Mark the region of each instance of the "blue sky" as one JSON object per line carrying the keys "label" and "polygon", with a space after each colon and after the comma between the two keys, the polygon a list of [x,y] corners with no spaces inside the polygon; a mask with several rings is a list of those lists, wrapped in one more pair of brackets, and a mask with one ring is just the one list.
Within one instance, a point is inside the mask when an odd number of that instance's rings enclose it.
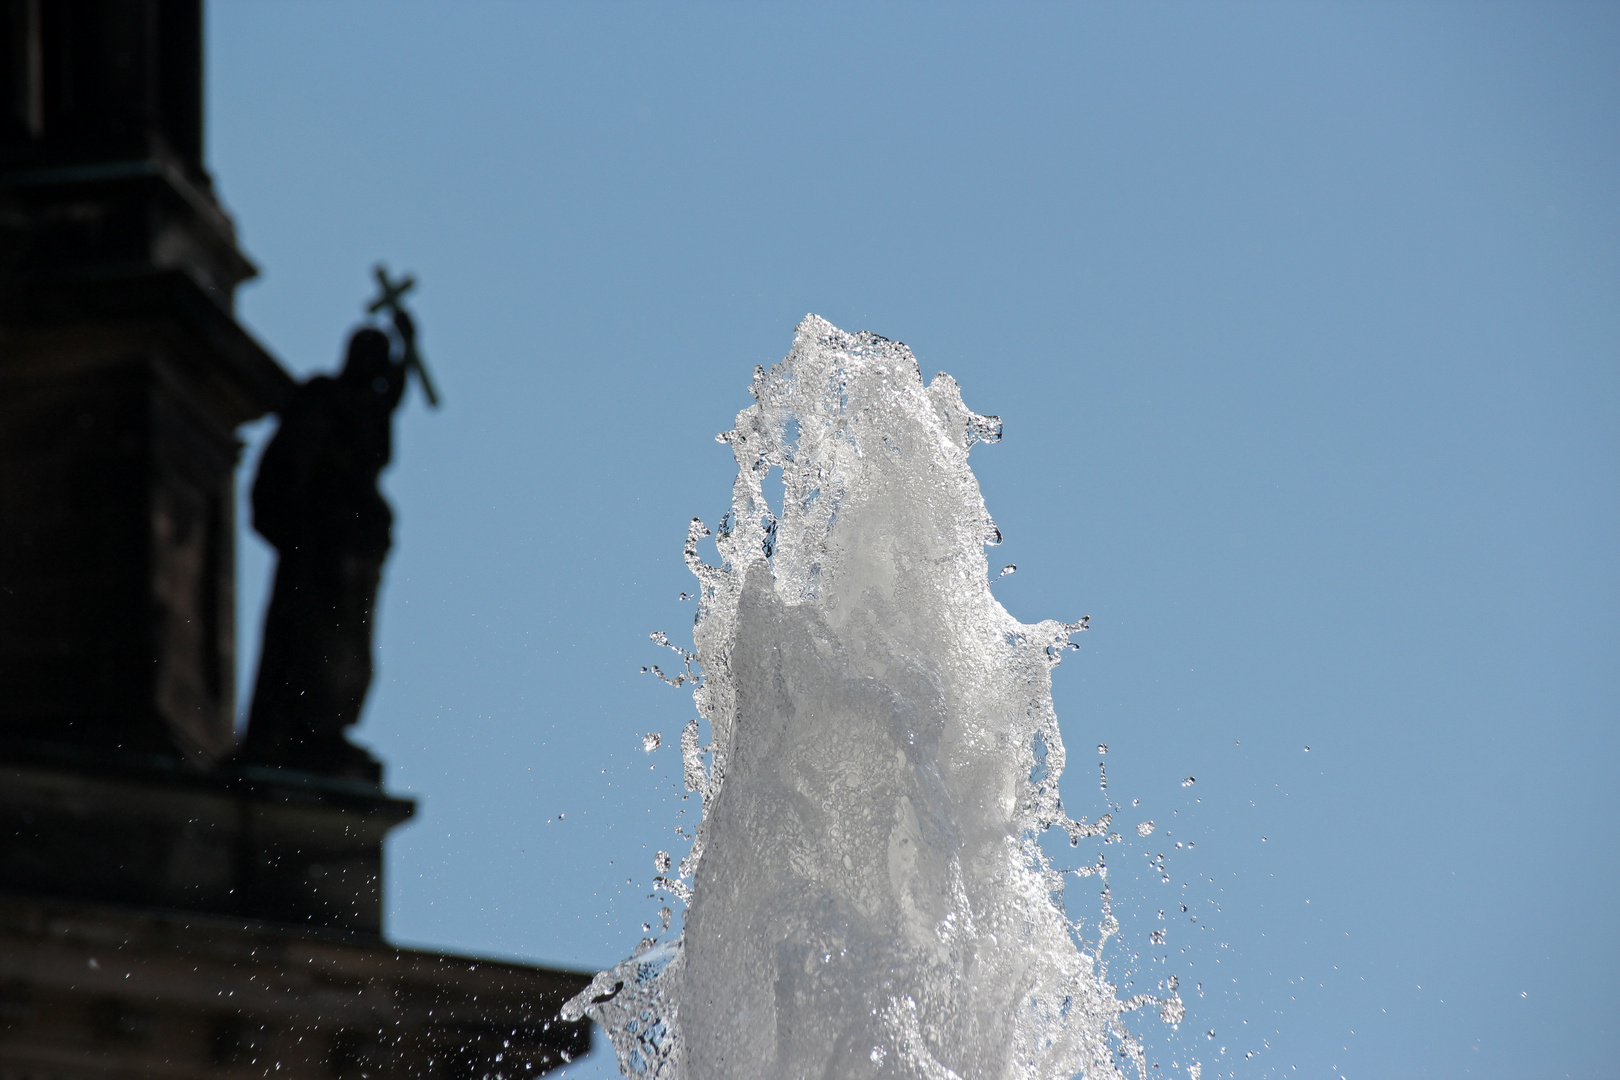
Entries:
{"label": "blue sky", "polygon": [[[1056,676],[1071,811],[1101,809],[1092,746],[1109,743],[1109,796],[1172,828],[1169,887],[1145,871],[1154,841],[1125,855],[1113,883],[1141,980],[1179,972],[1190,1013],[1178,1034],[1143,1025],[1163,1061],[1201,1057],[1207,1077],[1592,1077],[1616,1060],[1617,629],[1620,291],[1620,13],[1605,4],[685,5],[213,2],[208,11],[209,165],[263,276],[241,292],[242,319],[297,374],[333,368],[380,259],[418,274],[423,345],[446,402],[437,414],[408,399],[387,488],[399,516],[382,606],[377,682],[360,735],[388,761],[390,785],[424,800],[389,848],[389,930],[398,941],[591,968],[625,956],[650,914],[651,857],[681,825],[677,739],[691,700],[638,672],[662,659],[648,632],[685,639],[693,613],[679,548],[692,515],[714,522],[729,504],[730,455],[712,440],[745,404],[752,366],[781,358],[803,313],[903,340],[1007,428],[973,463],[1006,542],[991,559],[1020,566],[995,589],[1020,619],[1092,617]],[[244,680],[250,675],[270,561],[248,533],[240,562]],[[1170,926],[1167,960],[1149,956],[1148,932]],[[570,1075],[611,1075],[599,1058]]]}

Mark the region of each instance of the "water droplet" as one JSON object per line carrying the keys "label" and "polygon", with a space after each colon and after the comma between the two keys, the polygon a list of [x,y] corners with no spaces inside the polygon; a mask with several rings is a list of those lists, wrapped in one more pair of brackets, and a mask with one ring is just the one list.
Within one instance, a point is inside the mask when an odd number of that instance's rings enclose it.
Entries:
{"label": "water droplet", "polygon": [[998,578],[1002,578],[1014,574],[1017,570],[1016,564],[1009,564],[1004,566],[998,575]]}
{"label": "water droplet", "polygon": [[1173,996],[1160,1002],[1160,1017],[1163,1022],[1174,1025],[1179,1023],[1185,1018],[1185,1003],[1177,996]]}
{"label": "water droplet", "polygon": [[1166,932],[1161,929],[1157,929],[1151,932],[1150,937],[1152,944],[1159,945],[1165,944],[1166,936]]}
{"label": "water droplet", "polygon": [[662,907],[659,912],[659,916],[662,930],[666,931],[670,928],[673,912],[671,908],[667,907]]}
{"label": "water droplet", "polygon": [[886,1052],[883,1048],[877,1047],[873,1047],[869,1055],[870,1060],[876,1065],[881,1066],[886,1056]]}
{"label": "water droplet", "polygon": [[1189,776],[1180,781],[1183,788],[1192,786],[1195,782],[1195,777]]}
{"label": "water droplet", "polygon": [[644,922],[642,925],[642,931],[645,935],[645,933],[650,933],[652,927],[650,922]]}
{"label": "water droplet", "polygon": [[1304,752],[1309,752],[1311,751],[1311,747],[1309,745],[1305,745],[1307,746],[1304,746]]}
{"label": "water droplet", "polygon": [[1155,828],[1155,823],[1150,820],[1139,823],[1135,828],[1139,837],[1146,837],[1152,834]]}
{"label": "water droplet", "polygon": [[662,740],[661,734],[655,732],[651,732],[644,735],[642,739],[643,750],[649,753],[657,749],[661,746]]}
{"label": "water droplet", "polygon": [[1207,1039],[1212,1040],[1216,1037],[1216,1032],[1212,1029],[1207,1032],[1206,1037]]}
{"label": "water droplet", "polygon": [[660,873],[666,873],[670,870],[672,861],[671,856],[667,851],[658,851],[655,856],[654,861],[656,870]]}
{"label": "water droplet", "polygon": [[1106,743],[1099,743],[1097,746],[1097,753],[1100,755],[1106,755],[1108,752],[1108,747]]}

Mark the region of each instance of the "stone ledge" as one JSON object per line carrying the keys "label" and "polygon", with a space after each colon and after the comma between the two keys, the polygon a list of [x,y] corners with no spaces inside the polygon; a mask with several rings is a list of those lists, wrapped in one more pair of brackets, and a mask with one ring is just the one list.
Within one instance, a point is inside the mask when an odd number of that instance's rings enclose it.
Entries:
{"label": "stone ledge", "polygon": [[565,1023],[556,1016],[563,1002],[588,983],[589,975],[346,939],[341,935],[222,917],[48,901],[0,895],[0,1078],[174,1077],[262,1076],[370,1080],[517,1080],[542,1074],[590,1051],[589,1023]]}

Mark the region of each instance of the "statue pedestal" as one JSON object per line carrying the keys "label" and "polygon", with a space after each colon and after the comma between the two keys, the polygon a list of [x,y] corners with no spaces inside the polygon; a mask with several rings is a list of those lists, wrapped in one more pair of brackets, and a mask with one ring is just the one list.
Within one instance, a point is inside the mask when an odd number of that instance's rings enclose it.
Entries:
{"label": "statue pedestal", "polygon": [[381,937],[383,840],[387,832],[413,814],[415,804],[366,784],[277,769],[257,768],[203,773],[158,760],[150,764],[42,747],[28,755],[12,749],[0,763],[0,834],[8,838],[0,853],[0,890],[251,918],[375,937]]}

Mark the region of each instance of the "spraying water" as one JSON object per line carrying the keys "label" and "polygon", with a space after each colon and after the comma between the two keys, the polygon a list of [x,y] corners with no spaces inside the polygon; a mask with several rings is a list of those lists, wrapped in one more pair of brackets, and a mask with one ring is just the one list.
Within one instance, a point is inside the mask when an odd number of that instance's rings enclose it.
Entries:
{"label": "spraying water", "polygon": [[[685,558],[700,584],[694,652],[685,655],[699,715],[682,735],[686,786],[701,797],[703,813],[690,854],[659,884],[688,905],[679,939],[651,940],[567,1005],[565,1017],[589,1014],[607,1029],[625,1075],[673,1080],[839,1080],[860,1077],[936,1080],[1058,1080],[1146,1075],[1145,1055],[1120,1018],[1150,1004],[1170,1023],[1182,1019],[1180,997],[1118,999],[1100,954],[1120,926],[1106,905],[1090,925],[1070,922],[1062,908],[1063,880],[1037,844],[1042,832],[1058,826],[1074,841],[1109,833],[1110,818],[1070,820],[1057,795],[1065,754],[1051,698],[1051,671],[1084,623],[1018,623],[992,595],[985,546],[1000,541],[967,460],[973,444],[1000,438],[1000,421],[970,412],[947,374],[925,384],[909,348],[870,333],[848,334],[812,314],[799,325],[790,355],[752,380],[754,401],[724,436],[739,463],[731,509],[715,534],[721,565],[704,563],[697,545],[710,531],[694,521]],[[767,500],[767,481],[780,469],[780,502]]]}

